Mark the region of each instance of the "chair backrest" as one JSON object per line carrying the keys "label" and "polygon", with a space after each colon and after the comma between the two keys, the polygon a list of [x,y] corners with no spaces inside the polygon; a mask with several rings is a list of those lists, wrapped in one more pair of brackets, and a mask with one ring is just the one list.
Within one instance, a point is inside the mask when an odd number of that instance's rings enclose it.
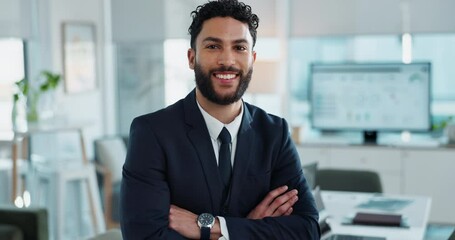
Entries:
{"label": "chair backrest", "polygon": [[95,151],[95,157],[98,162],[108,168],[112,175],[112,181],[117,182],[121,180],[122,176],[122,167],[126,157],[126,146],[124,140],[120,137],[110,137],[96,140],[94,149]]}
{"label": "chair backrest", "polygon": [[451,235],[450,235],[448,240],[455,240],[455,228],[454,230]]}
{"label": "chair backrest", "polygon": [[317,169],[318,163],[316,162],[312,162],[314,163],[304,164],[302,167],[302,169],[304,173],[305,179],[307,180],[308,186],[312,189],[313,189],[317,186],[315,184],[315,180]]}
{"label": "chair backrest", "polygon": [[23,235],[23,240],[45,240],[49,239],[48,224],[48,214],[46,208],[18,208],[11,206],[0,206],[0,224],[5,224],[12,225],[20,229]]}
{"label": "chair backrest", "polygon": [[122,240],[122,235],[120,229],[111,229],[103,233],[97,235],[92,238],[88,239],[91,240]]}
{"label": "chair backrest", "polygon": [[359,192],[373,192],[382,193],[382,187],[379,175],[375,171],[357,170],[333,169],[317,169],[315,184],[320,187],[321,190],[348,191]]}

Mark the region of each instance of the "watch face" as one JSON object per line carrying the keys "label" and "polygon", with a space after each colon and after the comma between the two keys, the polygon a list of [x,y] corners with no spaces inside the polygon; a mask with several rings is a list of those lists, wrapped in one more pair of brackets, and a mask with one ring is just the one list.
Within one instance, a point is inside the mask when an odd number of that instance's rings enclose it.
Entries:
{"label": "watch face", "polygon": [[214,216],[208,213],[203,213],[198,216],[198,224],[202,227],[210,227],[212,226],[214,222]]}

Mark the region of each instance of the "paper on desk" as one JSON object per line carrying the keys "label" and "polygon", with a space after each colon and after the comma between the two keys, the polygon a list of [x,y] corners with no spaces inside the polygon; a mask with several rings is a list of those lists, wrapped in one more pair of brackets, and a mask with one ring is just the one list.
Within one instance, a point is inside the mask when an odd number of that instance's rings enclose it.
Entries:
{"label": "paper on desk", "polygon": [[392,212],[394,212],[402,209],[408,205],[413,201],[411,200],[396,199],[390,198],[371,198],[371,199],[356,206],[357,208],[370,209],[374,209]]}

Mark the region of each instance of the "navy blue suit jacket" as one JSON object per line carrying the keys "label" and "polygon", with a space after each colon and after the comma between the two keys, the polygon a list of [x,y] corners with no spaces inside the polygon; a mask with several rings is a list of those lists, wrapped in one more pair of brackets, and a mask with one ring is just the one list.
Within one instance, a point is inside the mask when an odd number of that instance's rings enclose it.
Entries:
{"label": "navy blue suit jacket", "polygon": [[[223,207],[222,191],[223,184],[218,172],[217,163],[207,127],[197,104],[194,89],[187,97],[162,110],[135,118],[132,122],[127,155],[123,170],[123,176],[121,190],[121,226],[124,239],[185,239],[182,236],[168,227],[168,216],[171,203],[197,214],[207,212],[217,216],[224,216],[229,231],[230,239],[319,239],[318,215],[312,195],[303,175],[299,156],[291,139],[286,121],[281,118],[271,115],[256,107],[245,103],[242,121],[238,134],[229,201],[226,208]],[[291,216],[269,217],[260,220],[245,219],[249,212],[262,201],[269,191],[283,185],[288,185],[290,189],[297,189],[299,199],[295,205]]]}

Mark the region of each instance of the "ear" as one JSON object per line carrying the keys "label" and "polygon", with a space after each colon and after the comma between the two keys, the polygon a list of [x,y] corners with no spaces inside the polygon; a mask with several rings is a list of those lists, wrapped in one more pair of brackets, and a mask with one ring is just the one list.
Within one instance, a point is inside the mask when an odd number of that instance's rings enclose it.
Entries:
{"label": "ear", "polygon": [[194,49],[190,48],[189,48],[187,52],[187,53],[189,68],[194,70],[195,62],[195,54],[196,54]]}
{"label": "ear", "polygon": [[256,51],[254,51],[252,52],[253,60],[253,64],[255,62],[256,58]]}

